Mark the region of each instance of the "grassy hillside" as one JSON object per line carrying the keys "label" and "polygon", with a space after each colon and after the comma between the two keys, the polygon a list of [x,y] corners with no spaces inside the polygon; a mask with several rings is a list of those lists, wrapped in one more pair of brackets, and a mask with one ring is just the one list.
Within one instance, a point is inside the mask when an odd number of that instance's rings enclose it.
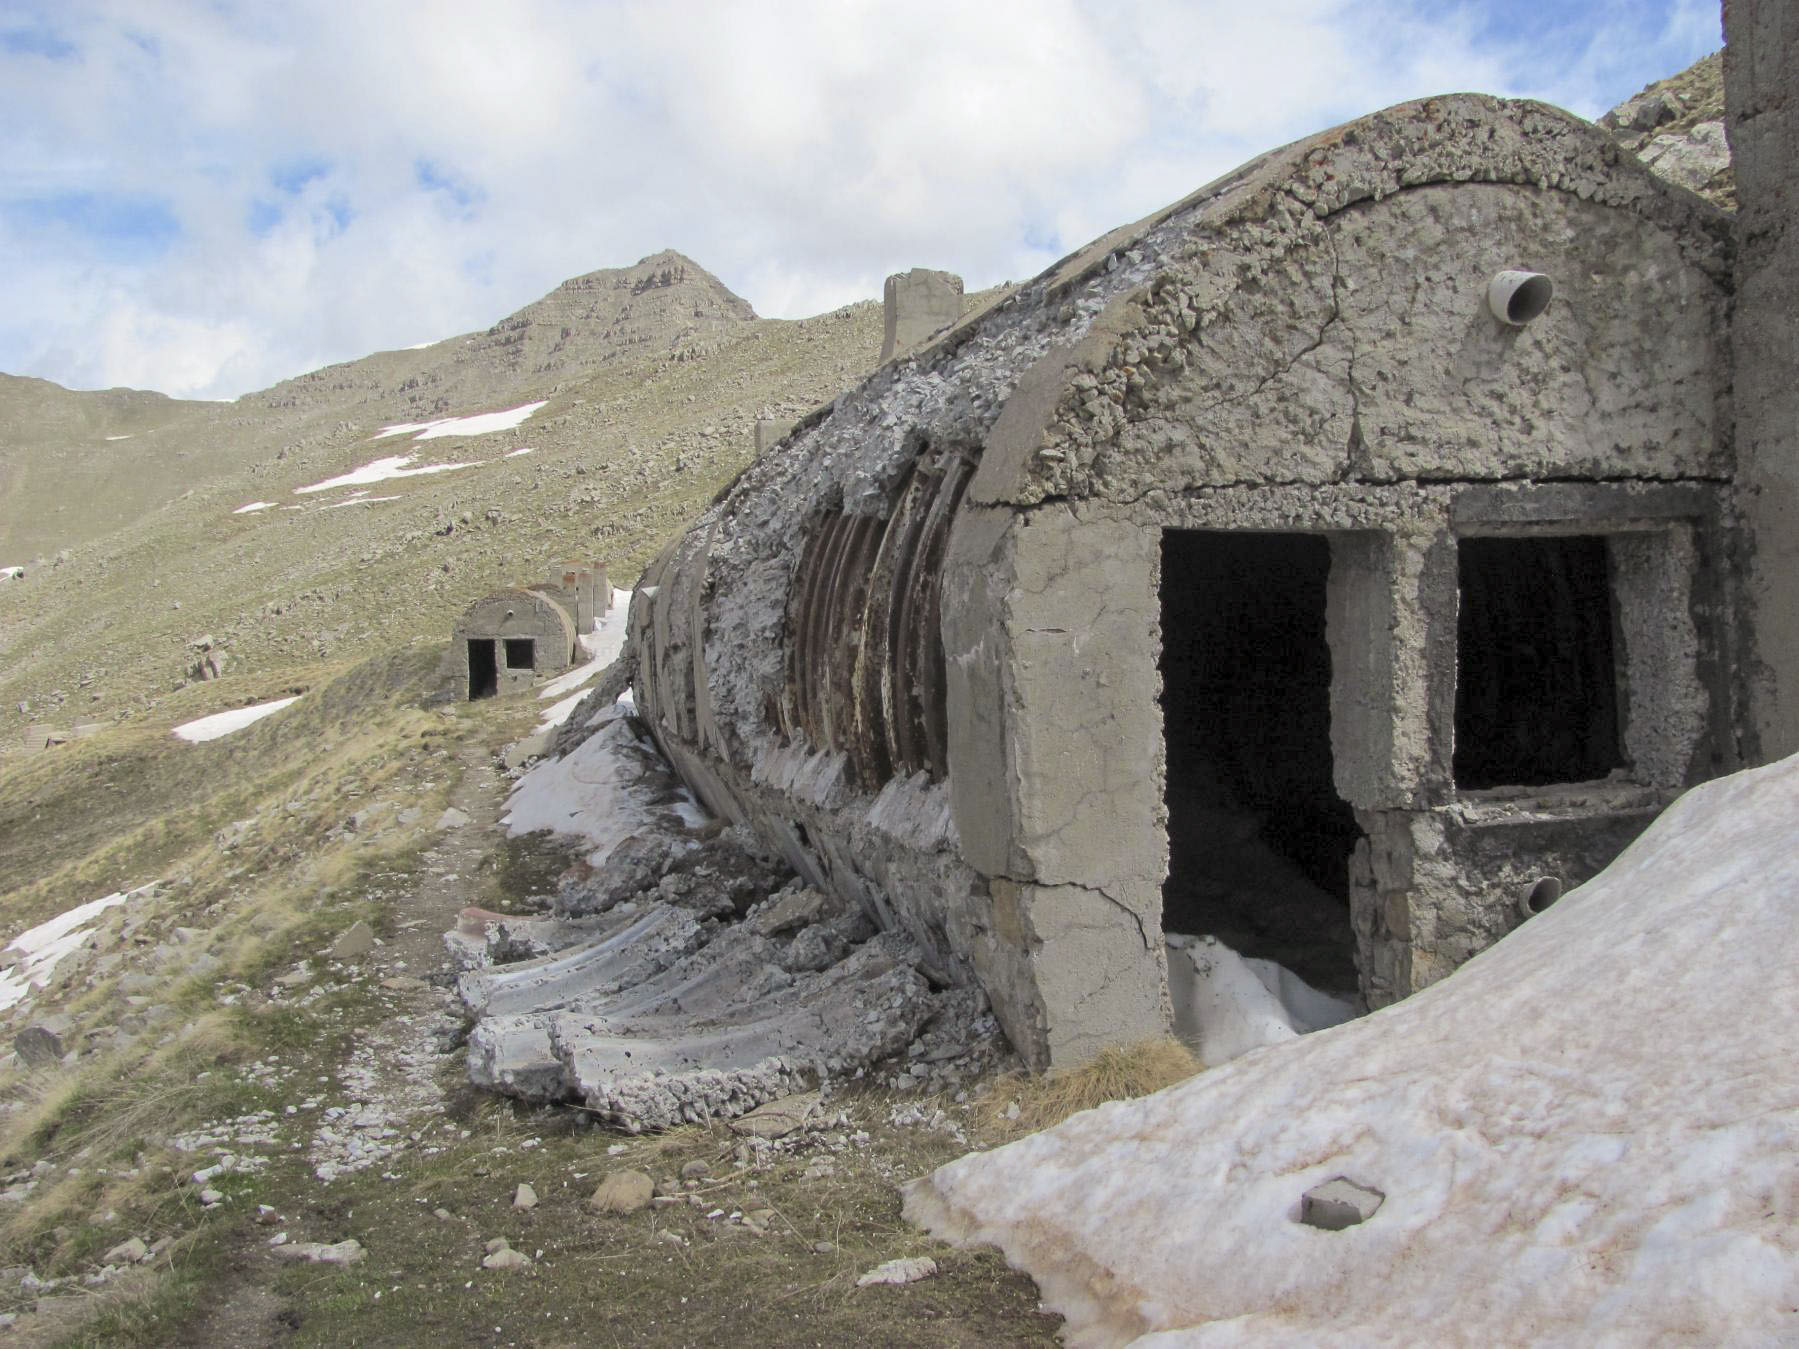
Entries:
{"label": "grassy hillside", "polygon": [[[536,579],[559,560],[580,555],[608,563],[614,583],[629,584],[647,559],[750,460],[758,418],[791,418],[833,397],[876,365],[881,337],[881,307],[872,301],[806,321],[760,320],[698,267],[674,254],[659,254],[636,267],[582,277],[478,337],[329,368],[226,405],[184,405],[181,435],[212,447],[205,458],[160,461],[162,500],[131,525],[82,544],[0,586],[0,753],[18,744],[23,724],[115,721],[143,715],[183,684],[194,639],[208,635],[230,652],[231,670],[209,696],[229,703],[250,697],[240,678],[313,662],[360,658],[420,636],[443,640],[456,612],[490,588]],[[493,411],[541,401],[546,404],[514,431],[416,441],[409,435],[378,436],[382,426]],[[295,492],[383,457],[418,454],[417,464],[473,463],[459,470],[314,493]],[[252,514],[236,512],[256,500],[275,504]]]}

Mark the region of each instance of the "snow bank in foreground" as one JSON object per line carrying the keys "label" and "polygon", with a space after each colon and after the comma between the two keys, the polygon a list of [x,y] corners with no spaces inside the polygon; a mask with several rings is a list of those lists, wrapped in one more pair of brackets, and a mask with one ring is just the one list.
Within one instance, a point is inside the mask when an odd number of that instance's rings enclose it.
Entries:
{"label": "snow bank in foreground", "polygon": [[253,501],[235,509],[232,513],[237,514],[255,513],[276,507],[277,503],[264,501]]}
{"label": "snow bank in foreground", "polygon": [[[1370,1017],[1254,1053],[1153,1097],[1082,1113],[1052,1131],[954,1162],[909,1188],[906,1214],[944,1237],[998,1244],[1068,1319],[1073,1344],[1767,1343],[1799,1341],[1799,1085],[1799,757],[1690,791],[1605,872],[1441,983]],[[1363,1225],[1326,1232],[1293,1221],[1303,1192],[1338,1175],[1385,1193],[1385,1204]]]}
{"label": "snow bank in foreground", "polygon": [[57,965],[93,937],[95,930],[87,925],[108,909],[146,894],[156,887],[152,884],[127,892],[116,892],[81,905],[22,933],[0,953],[0,997],[0,1012],[23,1002],[33,991],[47,987]]}
{"label": "snow bank in foreground", "polygon": [[400,434],[412,434],[415,441],[454,436],[473,436],[515,429],[547,403],[539,401],[508,410],[441,419],[420,423],[405,423],[382,427],[374,440]]}
{"label": "snow bank in foreground", "polygon": [[297,696],[263,704],[235,709],[205,717],[173,728],[173,734],[193,744],[213,740],[235,732],[279,711],[297,701]]}

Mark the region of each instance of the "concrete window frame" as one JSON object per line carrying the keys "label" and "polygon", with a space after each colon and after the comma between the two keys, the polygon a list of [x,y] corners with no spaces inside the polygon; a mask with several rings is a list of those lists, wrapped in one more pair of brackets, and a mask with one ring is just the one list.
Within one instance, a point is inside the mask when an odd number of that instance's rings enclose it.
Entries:
{"label": "concrete window frame", "polygon": [[[1434,552],[1427,587],[1438,599],[1438,619],[1430,625],[1430,668],[1441,673],[1430,698],[1436,744],[1433,771],[1447,799],[1477,805],[1482,802],[1554,801],[1575,795],[1601,802],[1609,794],[1628,799],[1646,789],[1671,793],[1720,771],[1719,760],[1727,758],[1728,692],[1721,674],[1728,637],[1717,560],[1719,537],[1715,497],[1706,489],[1686,486],[1622,487],[1605,484],[1558,484],[1501,493],[1484,487],[1464,494],[1453,505],[1447,546]],[[1472,537],[1597,537],[1605,542],[1609,567],[1622,765],[1600,780],[1463,788],[1453,775],[1459,581],[1456,569],[1459,543]]]}

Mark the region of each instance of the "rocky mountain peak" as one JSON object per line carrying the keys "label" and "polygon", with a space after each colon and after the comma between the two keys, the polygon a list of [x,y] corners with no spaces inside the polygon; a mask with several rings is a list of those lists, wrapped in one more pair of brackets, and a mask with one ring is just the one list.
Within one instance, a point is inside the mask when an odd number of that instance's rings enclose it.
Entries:
{"label": "rocky mountain peak", "polygon": [[1602,116],[1598,121],[1656,174],[1729,210],[1736,207],[1734,180],[1725,130],[1722,51],[1709,55],[1678,74],[1653,83]]}

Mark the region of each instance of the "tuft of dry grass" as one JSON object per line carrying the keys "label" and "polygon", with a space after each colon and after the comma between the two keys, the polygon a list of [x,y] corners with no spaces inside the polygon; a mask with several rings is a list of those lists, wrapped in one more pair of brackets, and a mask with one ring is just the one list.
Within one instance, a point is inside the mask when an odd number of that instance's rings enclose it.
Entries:
{"label": "tuft of dry grass", "polygon": [[1107,1048],[1079,1067],[1052,1070],[1039,1076],[1017,1073],[998,1078],[977,1108],[977,1125],[981,1134],[995,1141],[1006,1141],[1049,1128],[1075,1114],[1107,1102],[1146,1096],[1194,1076],[1204,1067],[1186,1046],[1174,1039],[1167,1037]]}

